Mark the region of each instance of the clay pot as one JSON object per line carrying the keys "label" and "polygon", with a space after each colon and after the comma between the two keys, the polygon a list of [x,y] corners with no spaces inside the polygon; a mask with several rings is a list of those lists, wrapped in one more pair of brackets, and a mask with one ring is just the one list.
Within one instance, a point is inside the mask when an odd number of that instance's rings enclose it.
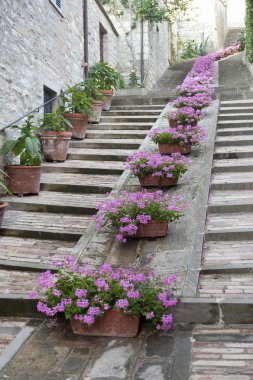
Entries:
{"label": "clay pot", "polygon": [[182,155],[186,155],[190,153],[191,151],[191,145],[189,144],[181,143],[169,144],[163,143],[159,143],[158,145],[160,154],[164,155],[168,154],[167,155],[174,153],[181,153]]}
{"label": "clay pot", "polygon": [[64,117],[69,120],[72,125],[72,129],[71,130],[73,139],[83,139],[85,138],[85,134],[88,122],[88,117],[80,113],[76,113],[70,114],[66,113],[65,112]]}
{"label": "clay pot", "polygon": [[168,230],[168,221],[161,222],[151,221],[146,224],[140,224],[139,223],[137,232],[134,236],[134,238],[148,238],[163,237],[167,234]]}
{"label": "clay pot", "polygon": [[9,186],[12,193],[21,195],[26,194],[38,194],[40,189],[40,181],[42,169],[42,166],[31,166],[11,165],[7,165],[7,173],[9,177]]}
{"label": "clay pot", "polygon": [[8,203],[6,202],[0,202],[0,228],[1,228],[4,216],[5,210],[8,205]]}
{"label": "clay pot", "polygon": [[[178,125],[184,125],[181,123],[179,123],[175,120],[169,119],[169,124],[171,128],[177,128]],[[197,123],[195,122],[189,122],[191,123],[187,123],[187,125],[191,125],[193,127],[197,126]]]}
{"label": "clay pot", "polygon": [[69,144],[69,140],[71,139],[72,133],[72,132],[49,131],[43,131],[40,138],[42,143],[44,158],[47,161],[61,161],[61,162],[66,160]]}
{"label": "clay pot", "polygon": [[90,327],[86,327],[82,322],[78,321],[73,318],[71,320],[71,327],[74,334],[90,336],[103,336],[126,337],[133,337],[137,336],[139,329],[140,321],[140,317],[122,313],[118,310],[108,310],[103,317],[99,318],[95,321],[94,325]]}
{"label": "clay pot", "polygon": [[103,95],[106,99],[103,101],[102,110],[109,111],[110,109],[113,96],[113,91],[111,90],[103,90],[101,91]]}
{"label": "clay pot", "polygon": [[92,111],[92,115],[89,118],[89,122],[94,123],[99,123],[101,118],[102,109],[103,105],[103,101],[101,101],[93,100],[92,102],[93,106],[91,110]]}
{"label": "clay pot", "polygon": [[164,177],[152,176],[152,174],[149,174],[142,177],[139,177],[139,181],[141,186],[144,187],[158,187],[160,188],[173,186],[177,185],[178,181],[178,178],[168,178]]}

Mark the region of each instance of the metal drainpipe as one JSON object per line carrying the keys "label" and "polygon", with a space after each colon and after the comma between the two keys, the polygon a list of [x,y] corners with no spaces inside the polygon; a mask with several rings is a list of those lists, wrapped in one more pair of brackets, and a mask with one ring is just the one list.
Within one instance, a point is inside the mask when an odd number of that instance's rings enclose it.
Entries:
{"label": "metal drainpipe", "polygon": [[88,53],[88,0],[83,0],[83,27],[84,45],[84,76],[87,77],[88,73],[88,64],[89,60]]}
{"label": "metal drainpipe", "polygon": [[144,22],[142,18],[141,23],[141,85],[145,84],[144,83]]}

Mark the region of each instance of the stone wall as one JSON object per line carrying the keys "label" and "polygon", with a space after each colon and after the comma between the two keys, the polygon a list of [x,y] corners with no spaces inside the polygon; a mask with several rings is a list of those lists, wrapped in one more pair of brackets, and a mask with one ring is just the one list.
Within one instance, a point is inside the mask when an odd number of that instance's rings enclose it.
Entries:
{"label": "stone wall", "polygon": [[223,47],[224,40],[227,32],[227,20],[226,16],[227,8],[227,0],[208,0],[208,7],[206,1],[200,0],[193,0],[189,12],[189,17],[182,21],[178,22],[178,37],[181,47],[179,50],[179,57],[182,51],[182,44],[190,40],[194,40],[198,45],[208,38],[208,51],[212,52]]}
{"label": "stone wall", "polygon": [[[43,90],[44,85],[59,94],[61,89],[65,89],[67,84],[76,84],[83,79],[84,46],[83,37],[83,0],[63,1],[63,8],[62,13],[54,6],[50,0],[36,0],[32,1],[20,0],[1,0],[0,13],[0,31],[1,47],[0,70],[0,101],[1,113],[0,126],[8,124],[37,106],[44,103]],[[110,64],[116,65],[117,49],[117,37],[111,25],[97,4],[95,0],[88,0],[89,24],[89,51],[91,64],[100,59],[99,40],[99,24],[103,26],[107,32],[107,59]]]}

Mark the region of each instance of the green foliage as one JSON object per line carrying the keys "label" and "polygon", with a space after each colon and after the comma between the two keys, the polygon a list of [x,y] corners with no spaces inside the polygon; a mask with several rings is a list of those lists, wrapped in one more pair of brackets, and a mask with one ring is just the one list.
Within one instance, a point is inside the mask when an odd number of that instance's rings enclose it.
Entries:
{"label": "green foliage", "polygon": [[44,114],[44,116],[40,121],[41,123],[40,128],[44,130],[52,131],[63,132],[67,130],[72,127],[71,123],[62,115],[62,109],[58,108],[60,109],[58,109],[51,113]]}
{"label": "green foliage", "polygon": [[66,112],[73,113],[80,113],[88,116],[91,115],[91,110],[92,102],[91,104],[92,99],[89,94],[85,91],[85,85],[86,84],[82,83],[74,87],[68,86],[68,89],[63,96],[64,105],[64,109]]}
{"label": "green foliage", "polygon": [[189,40],[184,44],[183,51],[181,57],[183,59],[192,59],[196,57],[196,44],[194,40]]}
{"label": "green foliage", "polygon": [[135,70],[131,70],[129,77],[129,84],[128,82],[129,87],[133,88],[138,87],[140,86],[139,81],[139,79]]}
{"label": "green foliage", "polygon": [[15,140],[7,140],[4,144],[0,150],[0,155],[5,155],[11,151],[15,156],[20,156],[20,165],[29,166],[40,166],[41,162],[40,142],[38,138],[38,128],[33,120],[34,115],[29,115],[26,120],[21,126],[15,125],[14,124],[11,128],[19,129],[20,133],[20,137]]}
{"label": "green foliage", "polygon": [[198,56],[204,56],[208,54],[207,47],[209,37],[207,37],[204,41],[204,38],[203,38],[201,43],[200,44],[196,46],[196,52]]}
{"label": "green foliage", "polygon": [[2,193],[8,193],[10,195],[12,194],[5,184],[5,177],[7,177],[7,175],[4,171],[0,169],[0,197]]}
{"label": "green foliage", "polygon": [[92,78],[88,78],[84,81],[83,85],[83,89],[86,93],[88,97],[89,98],[93,100],[104,100],[105,98],[102,93],[100,87],[99,82]]}
{"label": "green foliage", "polygon": [[253,63],[253,1],[251,0],[246,0],[246,8],[245,27],[245,42],[247,55],[249,62]]}
{"label": "green foliage", "polygon": [[99,89],[104,90],[110,90],[120,88],[124,88],[125,84],[124,85],[124,80],[121,74],[114,69],[112,67],[101,61],[95,64],[89,68],[89,77],[93,79],[97,84]]}
{"label": "green foliage", "polygon": [[159,5],[159,0],[144,0],[140,2],[139,0],[132,0],[134,12],[135,18],[134,16],[133,24],[135,24],[140,20],[147,20],[152,24],[165,22],[163,21],[169,21],[169,16],[168,12],[167,7],[163,7]]}

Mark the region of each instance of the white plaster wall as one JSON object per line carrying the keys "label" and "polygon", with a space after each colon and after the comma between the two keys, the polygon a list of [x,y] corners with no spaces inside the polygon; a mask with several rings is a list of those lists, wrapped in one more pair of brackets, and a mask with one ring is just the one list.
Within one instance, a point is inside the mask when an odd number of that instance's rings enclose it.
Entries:
{"label": "white plaster wall", "polygon": [[228,0],[228,27],[244,27],[245,9],[245,0]]}

